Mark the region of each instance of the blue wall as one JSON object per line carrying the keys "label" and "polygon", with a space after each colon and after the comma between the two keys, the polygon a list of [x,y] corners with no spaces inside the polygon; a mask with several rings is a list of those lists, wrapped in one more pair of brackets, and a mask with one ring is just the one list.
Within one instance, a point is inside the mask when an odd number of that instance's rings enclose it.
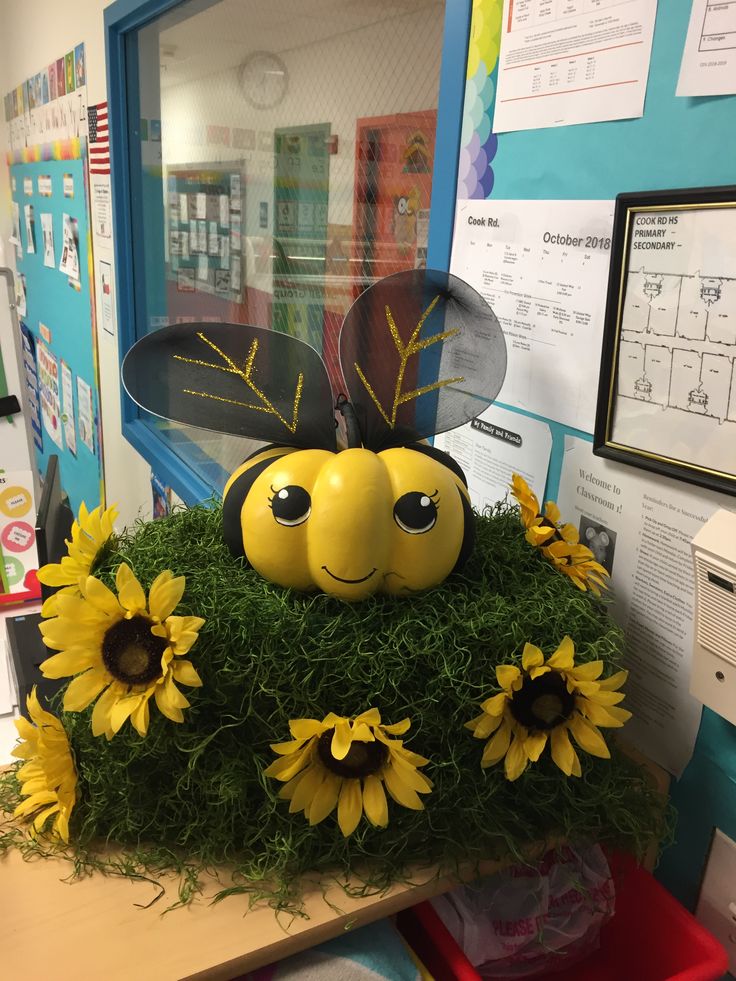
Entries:
{"label": "blue wall", "polygon": [[[612,199],[620,192],[736,183],[736,97],[676,98],[675,92],[691,6],[689,0],[661,0],[658,10],[644,115],[642,119],[502,134],[492,166],[494,179],[492,199]],[[712,829],[715,825],[736,839],[736,728],[705,709],[694,757],[680,781],[672,784],[672,799],[679,813],[676,844],[664,854],[658,873],[664,884],[688,906],[694,907]],[[553,432],[553,451],[546,496],[557,497],[565,434],[574,432],[547,419]],[[491,12],[495,0],[485,0],[484,8]]]}

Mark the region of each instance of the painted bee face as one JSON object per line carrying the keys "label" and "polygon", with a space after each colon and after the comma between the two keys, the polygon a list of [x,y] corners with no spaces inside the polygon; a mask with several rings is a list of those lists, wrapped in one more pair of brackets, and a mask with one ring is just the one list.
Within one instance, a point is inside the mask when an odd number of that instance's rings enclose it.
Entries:
{"label": "painted bee face", "polygon": [[377,454],[359,447],[335,453],[321,450],[290,451],[285,448],[264,459],[260,453],[233,476],[225,494],[225,520],[240,518],[229,539],[232,551],[244,555],[261,575],[281,585],[306,590],[315,588],[349,601],[360,600],[376,592],[406,594],[441,583],[467,553],[473,526],[466,488],[457,474],[433,455],[408,448],[392,448]]}

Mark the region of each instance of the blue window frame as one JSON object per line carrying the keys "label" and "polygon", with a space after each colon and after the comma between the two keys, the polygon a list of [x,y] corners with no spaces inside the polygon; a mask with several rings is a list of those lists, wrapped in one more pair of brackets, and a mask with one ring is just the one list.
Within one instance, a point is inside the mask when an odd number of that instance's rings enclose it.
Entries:
{"label": "blue window frame", "polygon": [[[215,7],[218,0],[118,0],[104,11],[107,57],[108,86],[120,356],[121,360],[134,341],[149,329],[148,304],[143,266],[150,265],[150,255],[143,256],[141,213],[146,199],[146,213],[150,219],[150,198],[146,198],[141,162],[141,145],[151,134],[142,133],[139,82],[139,39],[148,27],[166,14],[168,23],[177,23],[177,8],[182,8],[182,18]],[[448,269],[454,220],[460,141],[472,0],[446,0],[443,28],[429,227],[426,263],[432,268]],[[177,440],[192,443],[183,459],[167,435],[140,411],[121,388],[123,435],[188,505],[212,497],[213,488],[222,483],[222,475],[208,472],[207,467],[218,467],[214,461],[203,460],[201,468],[190,465],[197,447],[185,433],[177,433]],[[163,223],[163,200],[160,194],[160,219]],[[261,205],[261,215],[269,210]]]}

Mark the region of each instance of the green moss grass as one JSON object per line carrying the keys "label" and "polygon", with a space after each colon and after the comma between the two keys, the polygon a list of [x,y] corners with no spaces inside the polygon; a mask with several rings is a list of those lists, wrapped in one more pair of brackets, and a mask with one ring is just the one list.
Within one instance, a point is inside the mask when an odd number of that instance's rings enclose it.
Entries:
{"label": "green moss grass", "polygon": [[[118,563],[127,561],[146,588],[165,567],[187,577],[186,593],[177,611],[202,616],[207,621],[190,656],[204,682],[202,689],[186,691],[192,703],[181,726],[167,720],[152,706],[149,735],[142,740],[128,723],[111,742],[91,735],[90,711],[63,714],[79,773],[81,796],[71,820],[75,846],[68,850],[79,871],[109,864],[96,850],[100,840],[125,845],[122,873],[146,877],[171,867],[182,874],[181,900],[190,899],[197,887],[197,869],[227,862],[234,866],[237,891],[265,892],[277,906],[292,903],[300,876],[310,870],[361,874],[368,887],[380,888],[404,876],[409,865],[423,861],[451,871],[460,862],[520,856],[529,843],[562,838],[600,841],[641,855],[651,840],[666,835],[667,815],[645,772],[614,748],[610,762],[581,754],[583,778],[565,778],[546,753],[514,784],[505,781],[502,765],[485,771],[479,766],[483,744],[463,728],[482,700],[496,691],[495,666],[519,661],[526,640],[551,653],[565,634],[573,636],[579,660],[605,659],[612,674],[620,660],[621,636],[602,602],[580,592],[526,543],[516,510],[503,505],[478,518],[478,543],[466,570],[439,587],[405,600],[378,596],[351,606],[321,594],[300,595],[271,584],[230,557],[222,541],[220,508],[198,507],[137,527],[105,553],[97,573],[111,584]],[[262,775],[274,757],[268,743],[288,739],[290,718],[354,715],[375,705],[388,723],[411,717],[408,745],[432,761],[424,770],[436,784],[422,813],[389,802],[390,822],[387,830],[372,829],[364,819],[350,839],[343,839],[333,815],[314,828],[276,797],[281,784]],[[11,809],[18,797],[12,774],[0,785],[0,808]],[[19,842],[16,833],[8,830],[0,846]]]}

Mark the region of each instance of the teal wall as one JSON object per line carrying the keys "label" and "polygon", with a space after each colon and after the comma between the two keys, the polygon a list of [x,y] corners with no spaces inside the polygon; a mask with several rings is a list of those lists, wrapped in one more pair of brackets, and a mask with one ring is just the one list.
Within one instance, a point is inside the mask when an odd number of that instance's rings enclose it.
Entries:
{"label": "teal wall", "polygon": [[[658,9],[644,116],[640,119],[503,134],[498,139],[490,165],[492,176],[482,181],[492,199],[611,199],[621,192],[666,188],[736,184],[736,97],[675,98],[675,92],[691,5],[689,0],[661,0]],[[661,881],[686,905],[694,907],[712,829],[715,825],[736,839],[736,728],[705,709],[694,757],[680,781],[673,782],[672,799],[679,813],[676,842],[663,856],[658,872]],[[565,433],[581,435],[547,419],[553,432],[553,451],[546,496],[557,496]],[[480,6],[485,22],[492,31],[499,21],[497,0],[485,0]]]}

